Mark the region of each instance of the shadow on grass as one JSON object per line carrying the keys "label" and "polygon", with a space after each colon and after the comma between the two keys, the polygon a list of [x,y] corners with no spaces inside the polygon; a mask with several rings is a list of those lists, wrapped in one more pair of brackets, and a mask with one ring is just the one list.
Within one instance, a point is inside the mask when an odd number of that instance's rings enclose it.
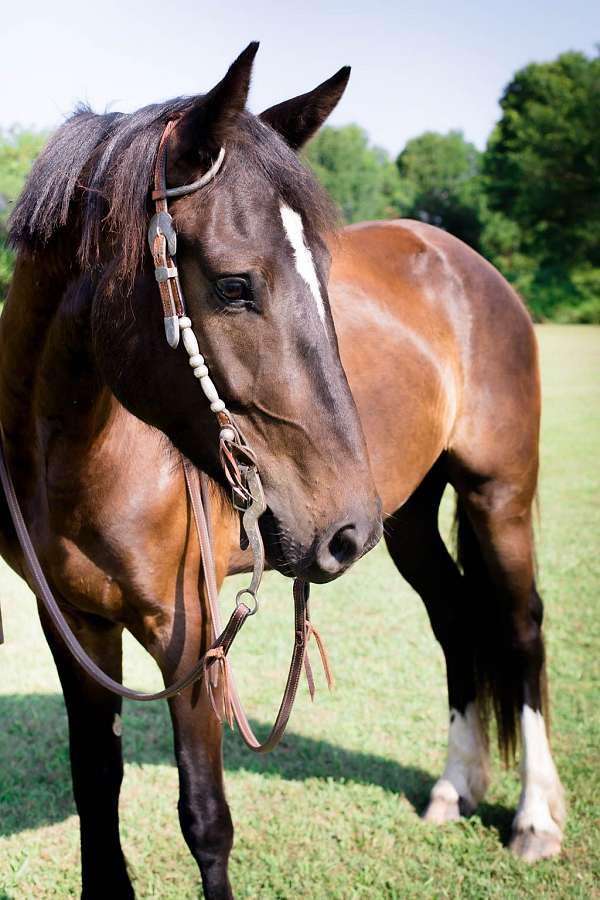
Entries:
{"label": "shadow on grass", "polygon": [[[0,837],[60,821],[75,813],[72,795],[67,740],[67,719],[61,695],[0,695]],[[424,808],[434,781],[430,774],[421,769],[375,755],[348,750],[328,742],[305,737],[290,732],[274,753],[264,756],[250,753],[237,734],[227,733],[225,741],[225,771],[246,771],[293,780],[316,779],[381,786],[386,791],[404,796],[419,813]],[[128,763],[174,766],[171,725],[166,704],[129,704],[124,708],[124,755]],[[505,841],[509,835],[511,812],[499,805],[482,804],[478,812],[485,826],[496,828]],[[258,738],[264,738],[269,730],[265,725],[253,722]]]}

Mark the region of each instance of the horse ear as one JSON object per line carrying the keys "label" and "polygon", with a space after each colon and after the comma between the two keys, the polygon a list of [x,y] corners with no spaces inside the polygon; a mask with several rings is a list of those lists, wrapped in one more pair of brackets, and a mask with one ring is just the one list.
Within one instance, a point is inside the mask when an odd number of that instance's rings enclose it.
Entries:
{"label": "horse ear", "polygon": [[172,141],[174,157],[179,157],[206,153],[210,155],[224,144],[228,133],[246,104],[250,83],[253,62],[259,46],[259,42],[251,42],[231,65],[223,79],[207,94],[199,98],[197,102],[184,113],[176,128]]}
{"label": "horse ear", "polygon": [[300,149],[320,127],[338,103],[348,82],[351,69],[346,65],[333,76],[309,92],[269,108],[260,115],[260,119],[284,137],[288,144],[295,150]]}

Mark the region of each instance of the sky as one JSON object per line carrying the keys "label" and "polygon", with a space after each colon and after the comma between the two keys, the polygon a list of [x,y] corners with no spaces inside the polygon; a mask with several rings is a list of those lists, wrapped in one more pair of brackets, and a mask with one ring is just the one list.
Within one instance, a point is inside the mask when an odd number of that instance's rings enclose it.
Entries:
{"label": "sky", "polygon": [[130,110],[168,97],[207,92],[222,76],[231,62],[251,40],[260,40],[248,108],[257,113],[272,104],[307,91],[345,65],[353,66],[349,87],[330,121],[335,126],[358,121],[376,144],[397,155],[408,139],[428,130],[445,131],[459,129],[481,149],[500,113],[498,99],[515,70],[532,61],[546,61],[571,48],[593,54],[600,39],[600,2],[596,0],[426,0],[348,0],[341,2],[254,0],[212,3],[189,0],[102,0],[101,4],[80,0],[19,0],[3,5],[0,56],[0,128],[19,124],[44,129],[58,125],[80,100],[89,102],[95,110]]}

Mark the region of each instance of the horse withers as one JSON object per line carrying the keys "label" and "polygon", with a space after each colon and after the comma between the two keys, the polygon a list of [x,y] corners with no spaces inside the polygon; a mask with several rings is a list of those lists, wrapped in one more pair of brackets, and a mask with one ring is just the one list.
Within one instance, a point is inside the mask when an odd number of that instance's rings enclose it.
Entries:
{"label": "horse withers", "polygon": [[[211,625],[179,453],[227,487],[218,456],[219,426],[190,369],[186,352],[167,346],[154,268],[146,247],[152,177],[159,142],[168,122],[175,122],[168,148],[166,179],[169,187],[194,183],[223,151],[223,164],[207,187],[169,203],[178,235],[177,263],[190,317],[215,385],[257,456],[268,508],[260,523],[270,564],[287,575],[322,583],[338,576],[381,537],[380,501],[371,477],[364,436],[340,359],[327,294],[330,254],[324,237],[334,223],[330,202],[294,152],[312,135],[340,99],[350,70],[344,69],[309,94],[272,108],[259,119],[244,111],[256,44],[251,44],[209,94],[148,107],[131,114],[96,115],[82,108],[56,133],[38,159],[12,217],[12,240],[19,249],[14,277],[0,323],[0,413],[6,458],[39,560],[70,625],[86,651],[112,678],[121,679],[121,632],[127,627],[155,658],[167,683],[189,670],[211,641]],[[118,836],[118,798],[121,781],[120,700],[90,680],[67,651],[40,606],[41,620],[58,668],[68,712],[74,794],[80,818],[83,892],[85,897],[133,896]],[[179,809],[183,834],[198,863],[206,896],[231,896],[226,867],[234,833],[222,783],[221,728],[201,685],[170,700],[181,789]],[[221,581],[228,566],[232,514],[222,492],[214,497],[216,577]],[[27,570],[3,502],[0,508],[0,550],[11,566],[26,578]]]}

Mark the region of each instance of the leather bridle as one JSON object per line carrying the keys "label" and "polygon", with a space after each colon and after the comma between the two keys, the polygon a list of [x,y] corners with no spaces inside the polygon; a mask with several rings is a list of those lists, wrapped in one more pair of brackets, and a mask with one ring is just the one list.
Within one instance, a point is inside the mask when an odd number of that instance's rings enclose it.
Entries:
{"label": "leather bridle", "polygon": [[[18,539],[24,556],[32,587],[57,631],[74,657],[90,677],[105,689],[127,699],[149,701],[173,697],[198,680],[203,679],[214,712],[220,719],[225,718],[233,728],[234,717],[244,741],[254,752],[269,752],[279,743],[289,720],[303,667],[307,678],[311,699],[314,695],[314,681],[307,651],[308,640],[313,635],[319,650],[329,688],[333,682],[326,652],[321,637],[311,624],[309,610],[309,584],[301,579],[294,580],[294,645],[286,684],[275,722],[266,740],[261,743],[254,734],[240,700],[227,654],[235,638],[248,618],[258,611],[257,594],[264,569],[264,546],[257,521],[266,508],[255,456],[227,409],[211,379],[188,316],[176,264],[176,233],[168,208],[168,198],[184,196],[201,188],[215,178],[226,154],[223,147],[210,169],[198,180],[188,185],[169,189],[166,185],[167,142],[178,120],[169,120],[160,139],[155,166],[153,197],[155,212],[149,225],[148,238],[163,307],[166,340],[171,348],[177,348],[181,339],[188,354],[190,365],[218,421],[220,459],[232,492],[233,503],[241,518],[241,543],[244,549],[249,545],[253,554],[253,573],[250,585],[238,592],[233,611],[224,629],[221,621],[211,537],[209,479],[182,456],[182,466],[199,543],[214,640],[209,648],[188,673],[161,691],[146,694],[129,688],[106,675],[81,646],[63,615],[42,570],[26,526],[7,464],[4,434],[0,423],[0,478]],[[0,644],[3,638],[0,617]]]}

